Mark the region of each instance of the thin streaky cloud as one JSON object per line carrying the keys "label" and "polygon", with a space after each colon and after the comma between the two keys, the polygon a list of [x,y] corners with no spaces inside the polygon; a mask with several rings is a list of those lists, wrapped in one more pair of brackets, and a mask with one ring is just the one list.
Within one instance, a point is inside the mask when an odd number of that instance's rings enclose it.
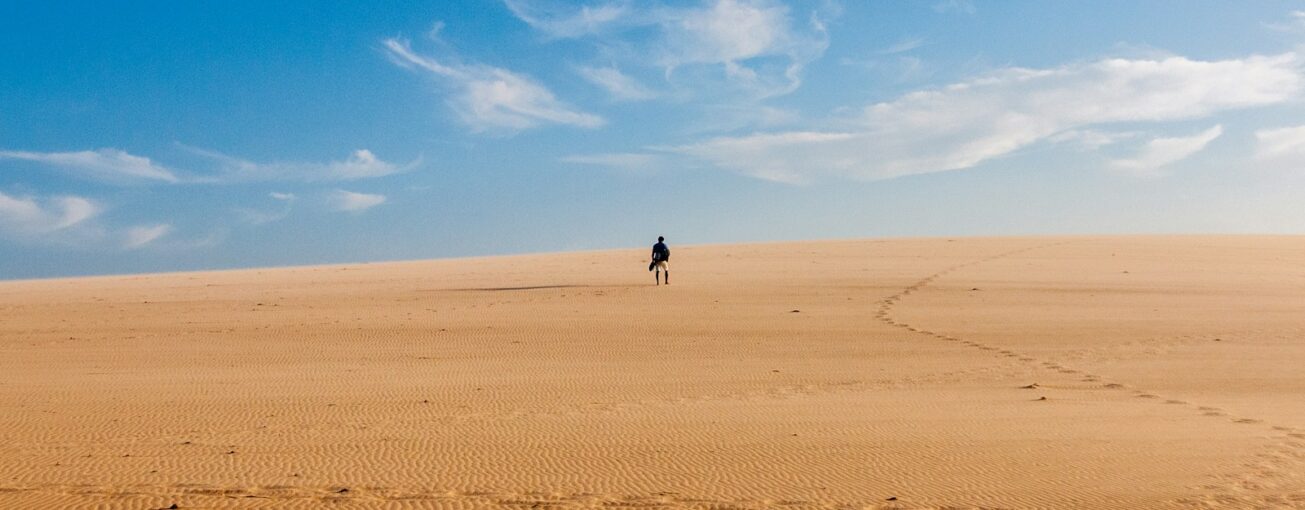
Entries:
{"label": "thin streaky cloud", "polygon": [[615,67],[594,67],[582,66],[577,69],[580,75],[588,81],[607,91],[615,100],[626,101],[641,101],[648,100],[658,97],[656,93],[633,78],[623,73]]}
{"label": "thin streaky cloud", "polygon": [[562,162],[606,167],[623,170],[646,170],[651,168],[658,159],[657,155],[642,153],[601,153],[597,154],[582,154],[568,156],[561,158]]}
{"label": "thin streaky cloud", "polygon": [[1259,160],[1279,160],[1288,159],[1294,162],[1305,163],[1305,125],[1288,127],[1264,129],[1255,131],[1256,142],[1255,157]]}
{"label": "thin streaky cloud", "polygon": [[[756,99],[784,95],[799,89],[806,65],[821,57],[830,43],[824,18],[830,14],[819,9],[795,15],[785,4],[768,0],[717,0],[690,7],[653,6],[629,3],[610,3],[598,8],[588,7],[575,8],[556,3],[545,9],[539,1],[509,0],[506,6],[521,20],[548,36],[591,40],[600,48],[618,46],[631,48],[623,62],[631,66],[650,66],[659,68],[668,81],[679,74],[677,70],[690,66],[707,66],[717,68],[720,79]],[[651,38],[636,37],[621,38],[624,31],[649,28],[655,33]],[[786,59],[784,66],[757,66],[757,59]],[[681,86],[687,90],[707,88],[706,84],[685,83]]]}
{"label": "thin streaky cloud", "polygon": [[[815,12],[811,14],[806,30],[801,30],[787,6],[767,1],[720,0],[703,8],[664,12],[660,26],[663,32],[663,42],[658,50],[661,54],[656,60],[668,75],[681,66],[700,64],[721,66],[729,80],[751,91],[759,98],[786,95],[800,88],[805,66],[823,55],[829,44],[829,39],[823,22]],[[749,61],[764,57],[785,57],[788,61],[781,71],[763,71],[750,65]]]}
{"label": "thin streaky cloud", "polygon": [[583,6],[571,11],[566,4],[545,5],[541,2],[513,0],[505,0],[504,4],[513,15],[533,28],[553,38],[572,38],[601,32],[604,28],[619,22],[628,16],[632,10],[627,2],[614,2],[596,6]]}
{"label": "thin streaky cloud", "polygon": [[302,162],[255,162],[211,150],[182,145],[188,151],[217,162],[217,169],[214,173],[195,179],[196,182],[219,183],[274,181],[297,181],[302,182],[347,181],[377,178],[408,172],[420,166],[422,162],[421,156],[407,163],[399,164],[384,161],[367,149],[354,150],[346,159],[322,163]]}
{"label": "thin streaky cloud", "polygon": [[466,74],[455,68],[443,65],[433,59],[418,54],[412,51],[410,45],[407,41],[395,38],[382,41],[392,62],[401,67],[412,69],[419,68],[441,76],[458,79],[468,79]]}
{"label": "thin streaky cloud", "polygon": [[388,200],[385,195],[354,192],[343,190],[336,190],[328,195],[328,201],[332,208],[338,211],[349,212],[361,212],[384,203]]}
{"label": "thin streaky cloud", "polygon": [[1216,125],[1195,135],[1184,137],[1164,137],[1152,139],[1132,158],[1111,160],[1110,164],[1111,168],[1144,177],[1152,177],[1159,176],[1162,168],[1183,160],[1204,149],[1208,144],[1222,135],[1223,130],[1221,125]]}
{"label": "thin streaky cloud", "polygon": [[806,182],[822,178],[873,180],[967,168],[1008,154],[1061,133],[1107,123],[1172,121],[1204,118],[1219,112],[1281,104],[1299,97],[1305,81],[1297,54],[1288,54],[1216,61],[1200,61],[1177,57],[1155,60],[1110,59],[1047,69],[1007,68],[965,82],[906,94],[896,100],[867,106],[859,119],[829,123],[837,127],[822,131],[763,133],[734,137],[722,137],[678,147],[678,152],[703,160],[719,168],[758,178],[786,182]]}
{"label": "thin streaky cloud", "polygon": [[925,44],[925,40],[922,38],[912,38],[902,40],[886,48],[875,52],[881,55],[889,55],[906,52],[919,48]]}
{"label": "thin streaky cloud", "polygon": [[132,227],[127,230],[124,235],[124,248],[129,249],[138,249],[144,247],[169,234],[172,230],[172,226],[168,224],[156,224],[158,225],[138,226]]}
{"label": "thin streaky cloud", "polygon": [[1140,133],[1133,131],[1117,132],[1103,131],[1091,129],[1076,129],[1058,133],[1048,138],[1049,142],[1069,144],[1084,150],[1092,151],[1138,137]]}
{"label": "thin streaky cloud", "polygon": [[119,149],[103,148],[103,149],[66,152],[44,152],[0,150],[0,159],[21,160],[34,162],[64,169],[77,175],[97,180],[113,182],[146,181],[161,181],[175,184],[181,180],[169,169],[153,162],[149,158],[133,155]]}
{"label": "thin streaky cloud", "polygon": [[932,9],[936,12],[946,14],[974,14],[978,11],[972,0],[943,0],[933,4]]}
{"label": "thin streaky cloud", "polygon": [[235,211],[243,221],[257,225],[261,225],[276,222],[286,218],[294,208],[297,196],[291,193],[277,192],[271,192],[267,195],[272,199],[281,203],[283,205],[278,209],[259,209],[247,207],[236,208]]}
{"label": "thin streaky cloud", "polygon": [[1286,21],[1264,23],[1264,26],[1272,30],[1283,32],[1305,32],[1305,10],[1297,10],[1288,14]]}
{"label": "thin streaky cloud", "polygon": [[605,120],[600,116],[584,112],[561,101],[546,87],[525,76],[500,68],[482,65],[445,65],[434,59],[414,52],[408,41],[394,38],[382,41],[391,61],[403,68],[426,71],[448,86],[452,93],[449,103],[464,123],[476,131],[496,129],[519,130],[535,127],[542,124],[558,124],[595,129],[605,124]]}
{"label": "thin streaky cloud", "polygon": [[30,196],[13,196],[0,192],[0,229],[11,234],[24,235],[43,234],[68,229],[83,223],[97,216],[103,211],[102,207],[87,198],[76,196],[59,196],[43,199]]}

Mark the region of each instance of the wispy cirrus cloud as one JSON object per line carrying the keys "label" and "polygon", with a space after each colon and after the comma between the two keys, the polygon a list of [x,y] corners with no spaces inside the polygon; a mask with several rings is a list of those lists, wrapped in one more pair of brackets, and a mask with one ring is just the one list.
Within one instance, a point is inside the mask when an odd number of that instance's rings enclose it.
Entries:
{"label": "wispy cirrus cloud", "polygon": [[0,230],[13,235],[25,236],[45,234],[68,229],[84,223],[100,214],[104,210],[101,206],[86,198],[77,196],[59,196],[44,198],[29,196],[14,196],[0,192]]}
{"label": "wispy cirrus cloud", "polygon": [[1093,129],[1075,129],[1058,133],[1048,138],[1051,142],[1067,144],[1083,150],[1092,151],[1141,136],[1139,132],[1129,131],[1105,131]]}
{"label": "wispy cirrus cloud", "polygon": [[631,77],[623,73],[614,67],[594,67],[582,66],[577,69],[580,75],[588,81],[606,90],[614,99],[622,101],[641,101],[656,98],[657,94]]}
{"label": "wispy cirrus cloud", "polygon": [[150,158],[133,155],[119,149],[103,148],[102,149],[65,152],[45,152],[0,150],[0,159],[29,161],[59,168],[77,175],[97,180],[121,183],[127,182],[156,181],[175,183],[181,181],[172,170],[153,162]]}
{"label": "wispy cirrus cloud", "polygon": [[401,67],[421,71],[437,79],[454,93],[449,102],[462,121],[476,131],[496,129],[521,130],[544,124],[557,124],[588,128],[600,127],[606,123],[602,117],[582,111],[561,101],[545,86],[527,77],[502,68],[476,64],[442,63],[434,58],[416,53],[405,39],[392,38],[382,41],[391,62]]}
{"label": "wispy cirrus cloud", "polygon": [[744,175],[784,182],[803,182],[828,177],[873,180],[968,168],[1066,132],[1103,124],[1126,122],[1161,122],[1204,118],[1218,112],[1280,104],[1299,96],[1305,84],[1299,57],[1293,53],[1274,56],[1259,56],[1217,61],[1198,61],[1176,56],[1162,59],[1109,59],[1045,69],[1007,68],[952,85],[910,93],[895,100],[866,107],[859,116],[828,122],[838,129],[769,133],[717,138],[670,149]]}
{"label": "wispy cirrus cloud", "polygon": [[1298,164],[1305,168],[1305,125],[1257,130],[1255,134],[1256,141],[1255,156],[1258,161],[1278,161]]}
{"label": "wispy cirrus cloud", "polygon": [[169,234],[172,230],[172,226],[168,224],[135,226],[127,229],[124,234],[124,238],[123,247],[130,250],[138,249],[144,247]]}
{"label": "wispy cirrus cloud", "polygon": [[1270,29],[1285,32],[1305,32],[1305,10],[1297,10],[1288,14],[1286,21],[1273,22],[1263,24]]}
{"label": "wispy cirrus cloud", "polygon": [[282,204],[279,208],[275,209],[267,208],[258,208],[246,207],[236,208],[235,211],[243,221],[256,225],[261,225],[276,222],[288,217],[294,206],[298,198],[296,194],[281,192],[269,192],[268,197]]}
{"label": "wispy cirrus cloud", "polygon": [[147,157],[134,155],[118,149],[103,149],[66,152],[0,151],[0,160],[21,160],[56,167],[79,177],[116,184],[151,183],[183,184],[264,181],[345,181],[381,177],[408,171],[420,165],[422,161],[420,157],[403,165],[382,160],[367,149],[356,150],[343,160],[322,163],[304,162],[256,162],[209,150],[181,145],[188,151],[217,162],[215,171],[180,173]]}
{"label": "wispy cirrus cloud", "polygon": [[924,45],[925,41],[923,38],[915,37],[901,40],[888,47],[878,51],[876,53],[883,55],[889,55],[907,52],[918,48]]}
{"label": "wispy cirrus cloud", "polygon": [[331,207],[337,211],[350,212],[361,212],[384,203],[387,201],[387,197],[380,194],[372,194],[353,192],[342,190],[336,190],[328,195],[328,201]]}
{"label": "wispy cirrus cloud", "polygon": [[[163,223],[124,227],[104,224],[101,217],[107,208],[96,201],[81,196],[61,195],[40,197],[28,195],[22,196],[0,192],[0,237],[26,244],[59,246],[79,250],[134,250],[157,245],[156,241],[170,235],[174,230],[171,224]],[[219,232],[200,239],[174,241],[166,244],[172,248],[196,248],[216,245],[222,239]]]}
{"label": "wispy cirrus cloud", "polygon": [[602,153],[596,154],[572,155],[561,158],[562,162],[598,166],[627,171],[642,171],[652,168],[658,159],[656,155],[644,153]]}
{"label": "wispy cirrus cloud", "polygon": [[977,10],[973,0],[942,0],[932,5],[932,9],[936,12],[946,14],[975,14]]}
{"label": "wispy cirrus cloud", "polygon": [[611,2],[604,5],[575,7],[569,4],[554,2],[550,3],[534,1],[508,0],[504,2],[514,16],[551,37],[562,38],[570,38],[599,33],[609,27],[626,21],[633,9],[629,2]]}
{"label": "wispy cirrus cloud", "polygon": [[1216,125],[1193,136],[1181,137],[1165,137],[1155,138],[1147,142],[1135,156],[1130,158],[1112,160],[1109,165],[1114,169],[1128,172],[1138,176],[1151,177],[1160,175],[1160,169],[1166,166],[1185,159],[1202,150],[1211,142],[1222,135],[1223,130],[1221,125]]}
{"label": "wispy cirrus cloud", "polygon": [[[807,17],[795,16],[786,5],[768,0],[714,0],[690,7],[653,6],[623,2],[611,2],[595,7],[567,7],[552,3],[546,7],[538,1],[506,0],[507,7],[520,19],[549,37],[588,39],[603,47],[625,47],[629,49],[626,60],[631,66],[657,66],[668,79],[682,68],[705,66],[719,69],[719,77],[759,98],[788,94],[801,86],[804,67],[821,56],[828,47],[828,38],[821,12],[813,11]],[[642,38],[620,39],[622,32],[655,28],[655,36],[645,42]]]}
{"label": "wispy cirrus cloud", "polygon": [[407,172],[421,165],[423,159],[419,157],[410,162],[401,164],[384,161],[367,149],[357,149],[343,160],[324,162],[256,162],[205,149],[183,146],[191,152],[217,162],[217,169],[203,177],[194,179],[198,182],[223,183],[238,182],[277,181],[317,182],[330,181],[346,181],[377,178]]}

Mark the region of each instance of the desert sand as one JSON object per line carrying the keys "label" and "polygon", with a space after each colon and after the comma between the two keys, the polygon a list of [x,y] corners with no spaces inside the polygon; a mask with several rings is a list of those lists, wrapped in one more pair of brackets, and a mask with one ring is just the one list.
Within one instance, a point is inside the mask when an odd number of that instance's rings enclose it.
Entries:
{"label": "desert sand", "polygon": [[7,282],[0,284],[0,508],[474,508],[478,507],[731,508],[1305,508],[1305,237],[1066,237],[1062,238],[904,239],[672,247],[673,286],[654,287],[645,248],[562,254]]}

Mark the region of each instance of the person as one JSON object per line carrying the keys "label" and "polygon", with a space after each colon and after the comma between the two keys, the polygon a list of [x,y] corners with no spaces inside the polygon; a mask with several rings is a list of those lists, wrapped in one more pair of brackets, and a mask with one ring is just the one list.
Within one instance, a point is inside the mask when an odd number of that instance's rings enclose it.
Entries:
{"label": "person", "polygon": [[670,250],[664,242],[664,237],[658,236],[658,242],[652,247],[652,265],[651,269],[655,271],[655,280],[659,286],[662,281],[660,273],[665,271],[665,283],[669,286],[669,267],[668,262],[670,254]]}

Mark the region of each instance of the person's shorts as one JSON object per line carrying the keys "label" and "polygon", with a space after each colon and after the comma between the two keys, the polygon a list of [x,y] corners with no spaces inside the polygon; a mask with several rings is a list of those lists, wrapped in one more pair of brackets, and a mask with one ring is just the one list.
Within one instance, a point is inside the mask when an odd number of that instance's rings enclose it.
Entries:
{"label": "person's shorts", "polygon": [[668,261],[659,261],[654,264],[654,269],[656,270],[669,271]]}

